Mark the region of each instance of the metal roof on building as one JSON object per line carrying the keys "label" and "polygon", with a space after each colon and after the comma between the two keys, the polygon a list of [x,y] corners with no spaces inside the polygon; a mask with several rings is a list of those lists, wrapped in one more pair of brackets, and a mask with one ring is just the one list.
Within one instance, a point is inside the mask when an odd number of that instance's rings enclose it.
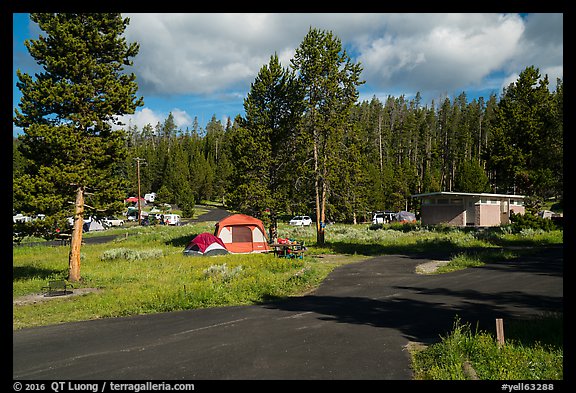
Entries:
{"label": "metal roof on building", "polygon": [[411,195],[412,198],[419,198],[437,196],[471,196],[476,197],[495,198],[518,199],[523,199],[527,197],[523,195],[494,194],[496,193],[479,193],[457,192],[451,192],[443,191],[441,192],[432,192],[428,193],[416,194]]}

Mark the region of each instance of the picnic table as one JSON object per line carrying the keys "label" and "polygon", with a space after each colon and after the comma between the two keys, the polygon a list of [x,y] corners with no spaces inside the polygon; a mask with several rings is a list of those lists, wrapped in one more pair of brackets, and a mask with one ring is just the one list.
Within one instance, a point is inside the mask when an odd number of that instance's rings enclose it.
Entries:
{"label": "picnic table", "polygon": [[60,245],[66,245],[70,244],[71,239],[72,235],[70,234],[64,233],[60,233],[56,235],[56,241],[57,239],[60,243]]}
{"label": "picnic table", "polygon": [[275,243],[269,244],[270,247],[275,256],[279,257],[290,258],[298,258],[302,259],[306,249],[303,242],[288,242],[286,243]]}

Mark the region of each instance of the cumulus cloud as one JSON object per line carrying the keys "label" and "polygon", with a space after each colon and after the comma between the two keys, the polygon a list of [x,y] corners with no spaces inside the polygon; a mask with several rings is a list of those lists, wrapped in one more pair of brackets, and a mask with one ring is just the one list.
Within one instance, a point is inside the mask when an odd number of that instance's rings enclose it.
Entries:
{"label": "cumulus cloud", "polygon": [[131,21],[125,35],[129,41],[140,43],[140,51],[134,62],[136,72],[140,79],[140,87],[142,91],[160,94],[208,94],[239,85],[248,86],[263,64],[267,63],[270,55],[276,50],[282,52],[281,41],[273,45],[265,30],[269,25],[269,18],[265,15],[221,14],[137,14],[128,16]]}
{"label": "cumulus cloud", "polygon": [[140,130],[145,126],[149,124],[153,127],[159,122],[163,122],[166,117],[148,108],[143,108],[143,109],[135,111],[135,113],[121,116],[117,118],[125,125],[121,126],[114,126],[115,129],[122,128],[132,127],[136,126]]}
{"label": "cumulus cloud", "polygon": [[284,67],[288,67],[291,58],[310,27],[332,31],[340,39],[351,56],[363,66],[363,78],[373,91],[450,91],[494,83],[494,73],[505,75],[517,74],[530,64],[556,72],[550,79],[562,77],[562,14],[534,14],[523,18],[517,14],[419,14],[415,13],[393,14],[328,13],[320,14],[203,14],[126,14],[131,20],[126,35],[128,40],[140,43],[140,52],[135,61],[135,70],[139,78],[140,89],[145,94],[192,94],[209,95],[231,90],[247,92],[260,68],[269,61],[271,54],[277,53]]}
{"label": "cumulus cloud", "polygon": [[234,87],[248,89],[261,67],[269,62],[270,56],[276,53],[284,67],[289,67],[291,58],[310,27],[330,30],[342,40],[363,35],[367,21],[377,21],[378,16],[373,14],[211,14],[123,14],[131,20],[125,34],[128,42],[138,42],[140,46],[139,54],[134,60],[134,69],[138,76],[140,89],[143,93],[164,94],[210,94]]}
{"label": "cumulus cloud", "polygon": [[193,118],[185,111],[178,108],[173,109],[167,113],[162,112],[145,107],[140,110],[136,110],[134,114],[131,114],[120,116],[119,120],[125,125],[121,126],[113,126],[117,129],[120,128],[135,127],[140,130],[145,126],[148,125],[155,127],[158,123],[163,124],[171,112],[175,124],[178,129],[185,129],[191,127],[193,123]]}
{"label": "cumulus cloud", "polygon": [[[499,70],[516,53],[516,47],[524,30],[521,18],[517,16],[485,15],[473,15],[459,16],[443,14],[428,16],[425,25],[416,29],[411,34],[401,35],[391,27],[382,32],[378,37],[367,42],[359,48],[359,59],[365,67],[365,78],[371,80],[375,86],[393,88],[403,87],[414,90],[450,91],[459,87],[478,85],[492,72]],[[410,22],[417,26],[414,15]]]}
{"label": "cumulus cloud", "polygon": [[[330,31],[339,39],[354,62],[360,62],[363,69],[361,78],[367,82],[359,88],[360,100],[404,95],[410,97],[420,92],[425,103],[439,96],[474,91],[501,93],[528,66],[538,67],[542,76],[548,75],[551,90],[555,88],[557,78],[563,78],[563,13],[516,14],[402,13],[391,14],[361,13],[258,13],[254,14],[198,13],[139,13],[122,15],[131,19],[125,34],[127,42],[138,42],[140,50],[129,70],[136,74],[139,87],[138,95],[145,97],[146,106],[132,115],[123,117],[124,123],[141,128],[147,124],[162,123],[171,111],[179,128],[192,127],[191,117],[198,116],[202,127],[214,114],[224,122],[242,112],[242,103],[260,69],[269,62],[270,56],[276,53],[284,67],[289,67],[295,52],[311,27]],[[38,67],[25,50],[14,32],[13,68],[33,74]],[[27,21],[25,37],[36,38],[41,33],[37,24]],[[19,99],[19,92],[15,88],[14,107]],[[14,21],[21,21],[21,14],[15,14]]]}

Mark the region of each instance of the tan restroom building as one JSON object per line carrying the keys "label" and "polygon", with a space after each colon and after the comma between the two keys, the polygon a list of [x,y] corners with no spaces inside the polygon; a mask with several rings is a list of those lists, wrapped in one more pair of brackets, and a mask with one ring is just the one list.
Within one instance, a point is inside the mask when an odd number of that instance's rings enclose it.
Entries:
{"label": "tan restroom building", "polygon": [[443,192],[430,192],[432,193],[415,194],[410,197],[421,199],[421,222],[425,225],[444,224],[458,226],[468,226],[483,227],[504,225],[510,223],[510,213],[525,214],[524,202],[525,196],[487,193]]}

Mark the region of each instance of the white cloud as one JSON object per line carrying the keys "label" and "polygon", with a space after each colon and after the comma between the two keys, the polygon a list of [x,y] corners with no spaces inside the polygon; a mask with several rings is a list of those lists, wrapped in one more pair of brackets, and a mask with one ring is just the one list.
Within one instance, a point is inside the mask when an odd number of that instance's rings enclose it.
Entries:
{"label": "white cloud", "polygon": [[516,82],[519,76],[519,74],[517,73],[514,73],[507,75],[502,81],[500,88],[500,92],[501,91],[506,88],[511,84]]}
{"label": "white cloud", "polygon": [[125,126],[114,126],[115,129],[122,128],[134,127],[135,126],[140,130],[145,126],[149,124],[154,128],[158,122],[162,123],[165,119],[167,117],[148,108],[143,108],[140,110],[136,110],[134,114],[123,115],[118,118]]}
{"label": "white cloud", "polygon": [[139,42],[140,50],[134,61],[134,70],[138,77],[140,89],[143,93],[166,94],[209,94],[227,89],[231,87],[248,89],[262,66],[268,63],[271,55],[277,53],[284,67],[289,67],[291,58],[310,27],[332,30],[338,38],[353,37],[363,32],[368,21],[379,19],[377,14],[261,14],[124,14],[131,19],[126,32],[127,42]]}
{"label": "white cloud", "polygon": [[[133,127],[135,126],[140,130],[145,126],[149,124],[154,128],[158,123],[163,124],[168,117],[169,113],[172,113],[177,129],[185,129],[192,126],[193,120],[191,116],[186,111],[176,108],[172,109],[167,113],[156,111],[146,107],[145,107],[140,110],[136,110],[134,114],[120,116],[120,120],[126,125],[122,127]],[[114,127],[117,128],[122,128],[120,127]]]}
{"label": "white cloud", "polygon": [[[408,89],[442,91],[470,85],[477,85],[492,72],[504,66],[514,53],[523,31],[523,23],[518,16],[482,15],[443,15],[412,15],[409,22],[417,28],[411,34],[400,35],[397,30],[388,29],[378,37],[359,48],[360,54],[359,59],[365,67],[365,78],[370,79],[373,84],[383,87],[401,86]],[[423,22],[423,27],[417,24],[417,18]]]}
{"label": "white cloud", "polygon": [[139,42],[140,51],[134,62],[141,95],[201,95],[206,96],[225,93],[231,90],[246,93],[261,67],[267,64],[271,55],[277,53],[284,67],[289,67],[291,59],[310,27],[332,31],[341,40],[354,61],[361,62],[363,69],[362,77],[374,91],[441,92],[485,87],[487,83],[494,85],[495,74],[508,75],[517,74],[530,65],[552,70],[562,78],[562,14],[535,14],[524,18],[517,14],[439,14],[404,13],[400,14],[362,14],[358,13],[286,14],[145,14],[125,14],[131,19],[126,34],[128,42]]}
{"label": "white cloud", "polygon": [[174,118],[175,125],[179,128],[185,128],[188,126],[192,125],[193,120],[189,114],[185,111],[176,108],[171,111],[171,112]]}

